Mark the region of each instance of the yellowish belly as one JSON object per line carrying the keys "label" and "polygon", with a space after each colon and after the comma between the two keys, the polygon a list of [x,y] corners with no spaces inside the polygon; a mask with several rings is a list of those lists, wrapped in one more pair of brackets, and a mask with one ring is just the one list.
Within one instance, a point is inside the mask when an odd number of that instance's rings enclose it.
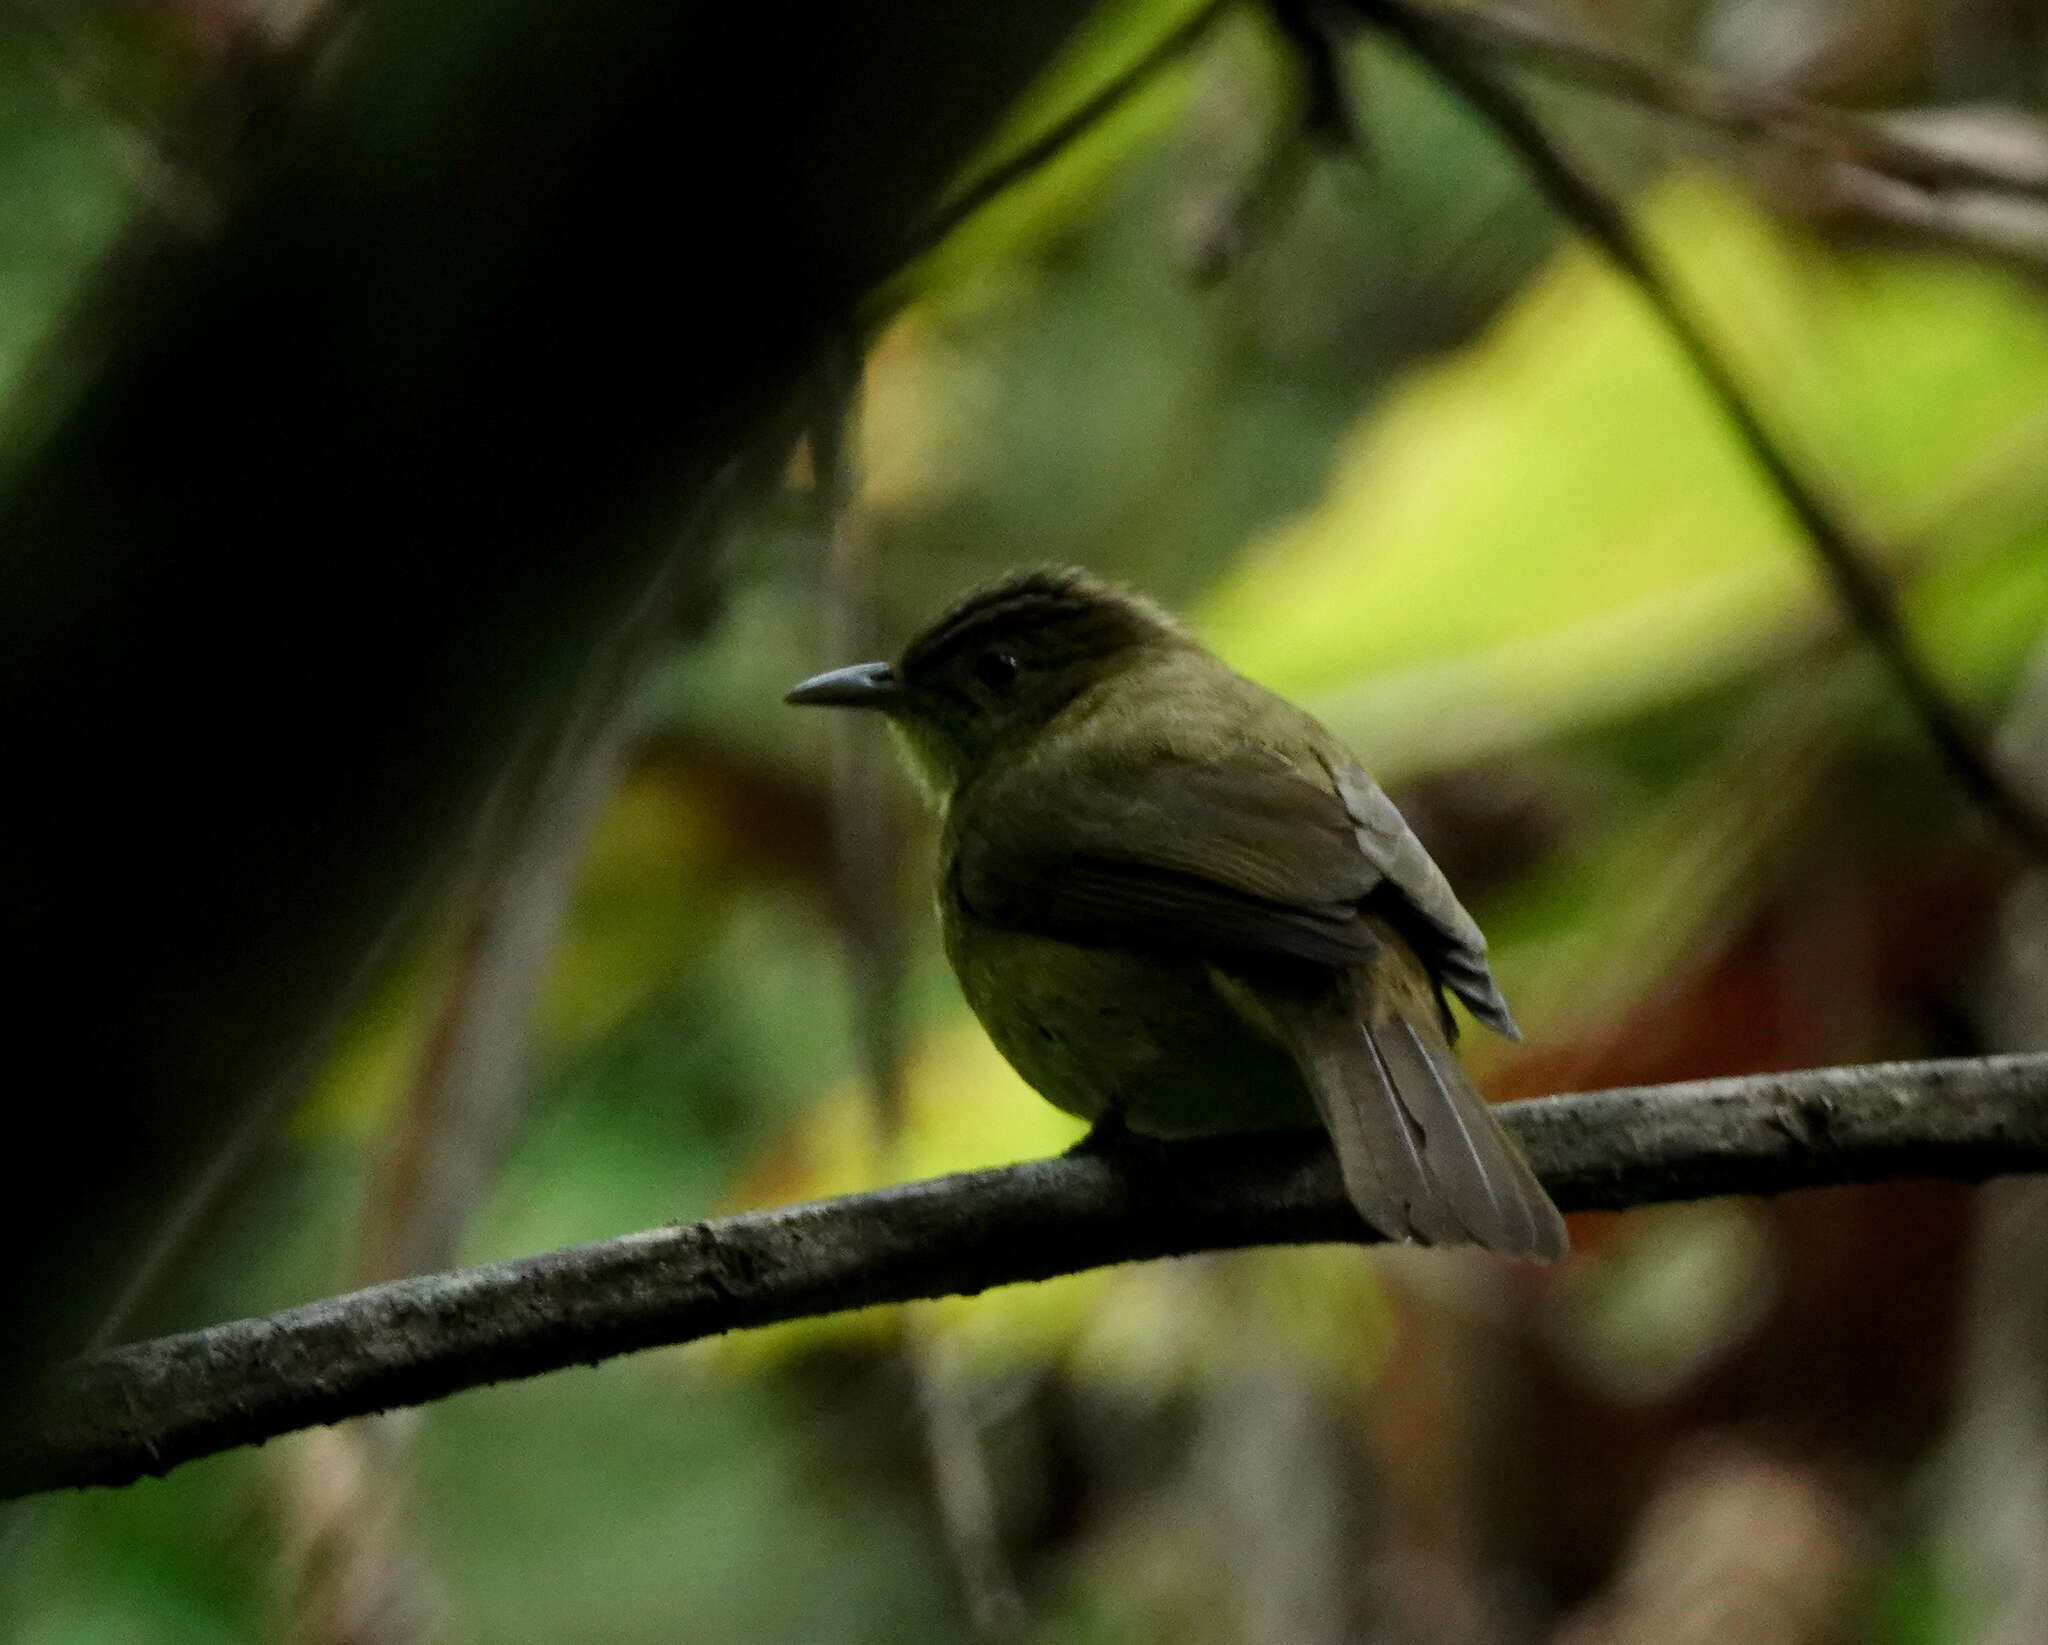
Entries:
{"label": "yellowish belly", "polygon": [[989,926],[956,914],[944,920],[947,951],[967,999],[997,1047],[1023,1078],[1057,1107],[1093,1123],[1114,1109],[1135,1132],[1164,1137],[1297,1128],[1317,1123],[1311,1097],[1285,1052],[1245,1022],[1217,990],[1206,966],[1114,949],[1090,948]]}

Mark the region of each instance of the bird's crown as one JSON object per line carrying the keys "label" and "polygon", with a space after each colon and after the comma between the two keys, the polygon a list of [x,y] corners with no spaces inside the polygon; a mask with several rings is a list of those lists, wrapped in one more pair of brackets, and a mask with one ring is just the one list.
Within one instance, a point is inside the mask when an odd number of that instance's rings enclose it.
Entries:
{"label": "bird's crown", "polygon": [[1051,662],[1106,658],[1129,647],[1185,638],[1178,624],[1149,601],[1077,568],[1026,571],[964,598],[920,632],[905,649],[899,671],[907,681],[941,673],[967,655],[998,648],[1024,646]]}

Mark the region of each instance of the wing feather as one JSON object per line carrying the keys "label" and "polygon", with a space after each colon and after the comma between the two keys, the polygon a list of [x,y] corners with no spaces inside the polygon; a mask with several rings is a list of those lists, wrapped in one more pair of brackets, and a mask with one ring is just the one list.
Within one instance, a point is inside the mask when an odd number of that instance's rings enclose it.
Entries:
{"label": "wing feather", "polygon": [[1270,958],[1331,966],[1364,965],[1379,951],[1370,916],[1384,915],[1423,956],[1433,974],[1482,1021],[1512,1039],[1520,1034],[1488,968],[1484,936],[1396,807],[1352,759],[1316,755],[1297,761],[1264,744],[1249,741],[1198,756],[1166,749],[1142,760],[1080,757],[1072,769],[1022,772],[1014,781],[1056,786],[1067,802],[1057,815],[1005,804],[1003,791],[977,796],[960,831],[954,859],[957,892],[968,910],[988,922],[1086,943],[1192,952],[1216,959]]}
{"label": "wing feather", "polygon": [[961,828],[954,870],[961,901],[985,921],[1088,943],[1194,952],[1216,958],[1266,957],[1342,967],[1366,962],[1379,948],[1360,907],[1384,876],[1357,848],[1348,814],[1336,794],[1304,778],[1271,750],[1247,744],[1208,761],[1165,756],[1074,773],[1058,782],[1070,801],[1049,824],[1035,806],[1027,829],[997,795],[979,796],[972,822]]}
{"label": "wing feather", "polygon": [[1399,810],[1355,760],[1324,764],[1338,797],[1355,825],[1358,848],[1376,867],[1399,899],[1398,906],[1384,908],[1430,963],[1433,974],[1481,1020],[1509,1039],[1520,1040],[1521,1033],[1487,966],[1485,937]]}

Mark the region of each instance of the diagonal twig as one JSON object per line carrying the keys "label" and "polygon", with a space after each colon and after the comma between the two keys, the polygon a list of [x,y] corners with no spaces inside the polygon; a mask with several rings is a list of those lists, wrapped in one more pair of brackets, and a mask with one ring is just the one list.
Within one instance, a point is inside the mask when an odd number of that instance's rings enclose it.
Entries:
{"label": "diagonal twig", "polygon": [[916,259],[1013,186],[1051,162],[1157,73],[1195,44],[1231,7],[1233,0],[1207,0],[1141,55],[1060,120],[945,198],[918,231],[905,262]]}
{"label": "diagonal twig", "polygon": [[1770,430],[1693,313],[1658,266],[1620,204],[1576,167],[1517,92],[1480,65],[1434,20],[1400,0],[1353,0],[1361,15],[1404,45],[1496,132],[1561,216],[1602,251],[1637,289],[1676,341],[1741,442],[1805,533],[1847,615],[1886,664],[1952,778],[2030,855],[2048,861],[2048,821],[1999,772],[1970,719],[1937,680],[1901,618],[1872,549],[1801,471]]}
{"label": "diagonal twig", "polygon": [[[1279,1133],[1049,1159],[799,1206],[658,1229],[540,1256],[390,1283],[275,1314],[112,1350],[68,1366],[54,1379],[33,1429],[0,1460],[0,1495],[133,1480],[202,1456],[316,1424],[436,1399],[465,1388],[596,1362],[620,1353],[865,1306],[958,1294],[1133,1260],[1252,1245],[1371,1240],[1347,1201],[1321,1135]],[[1609,1091],[1507,1105],[1501,1113],[1560,1207],[1579,1211],[1904,1177],[1976,1180],[2001,1173],[2048,1171],[2048,1055],[1838,1068]]]}
{"label": "diagonal twig", "polygon": [[[368,1177],[354,1235],[353,1284],[368,1283],[448,1267],[497,1175],[530,1094],[526,1068],[537,996],[558,942],[589,837],[619,781],[637,688],[672,641],[680,618],[711,602],[696,571],[693,538],[716,507],[716,487],[643,595],[589,657],[572,695],[546,725],[536,726],[501,776],[463,879],[453,947],[428,1035]],[[438,1637],[436,1563],[420,1539],[415,1425],[400,1417],[344,1423],[282,1450],[272,1483],[280,1596],[295,1645],[409,1645]]]}

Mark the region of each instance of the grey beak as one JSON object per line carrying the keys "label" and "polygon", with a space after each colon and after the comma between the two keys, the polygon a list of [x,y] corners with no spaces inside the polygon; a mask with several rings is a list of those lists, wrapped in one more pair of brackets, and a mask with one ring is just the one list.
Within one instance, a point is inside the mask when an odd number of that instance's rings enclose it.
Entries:
{"label": "grey beak", "polygon": [[783,701],[789,704],[887,709],[903,699],[906,694],[901,682],[886,662],[869,662],[836,669],[805,680],[787,692]]}

